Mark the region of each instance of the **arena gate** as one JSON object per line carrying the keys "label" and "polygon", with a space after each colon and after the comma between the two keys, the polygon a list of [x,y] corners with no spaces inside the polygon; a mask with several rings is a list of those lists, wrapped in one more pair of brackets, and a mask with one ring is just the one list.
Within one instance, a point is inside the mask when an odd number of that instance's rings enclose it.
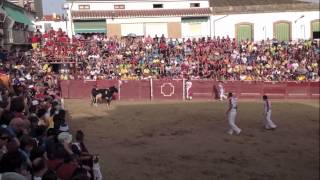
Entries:
{"label": "arena gate", "polygon": [[[119,100],[136,100],[140,101],[161,100],[185,100],[187,92],[186,83],[186,79],[170,80],[151,80],[125,80],[121,81],[115,80],[103,80],[93,81],[73,80],[61,81],[60,85],[62,92],[62,97],[68,99],[86,99],[90,97],[91,90],[95,85],[99,88],[107,88],[111,86],[115,86],[119,89],[119,93],[114,97]],[[249,81],[228,81],[223,84],[226,93],[231,92],[235,93],[238,98],[247,99],[260,99],[263,94],[267,95],[273,99],[317,99],[320,97],[319,88],[319,82],[271,82]],[[193,99],[204,100],[209,100],[216,99],[218,92],[217,88],[218,82],[213,80],[192,80],[192,85],[190,89]]]}

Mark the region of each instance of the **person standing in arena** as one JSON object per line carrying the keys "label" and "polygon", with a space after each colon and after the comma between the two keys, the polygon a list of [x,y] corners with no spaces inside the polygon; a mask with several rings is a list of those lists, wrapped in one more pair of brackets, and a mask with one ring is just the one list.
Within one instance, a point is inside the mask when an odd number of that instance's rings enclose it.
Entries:
{"label": "person standing in arena", "polygon": [[222,101],[225,99],[227,99],[227,98],[224,93],[224,88],[221,81],[220,81],[218,86],[219,94],[219,100]]}
{"label": "person standing in arena", "polygon": [[271,119],[271,103],[268,99],[268,96],[264,95],[263,97],[264,105],[264,117],[265,115],[264,124],[264,128],[268,130],[273,130],[277,127]]}
{"label": "person standing in arena", "polygon": [[240,134],[242,130],[235,124],[237,112],[237,99],[232,95],[234,94],[230,93],[228,94],[229,106],[229,107],[226,113],[228,118],[229,129],[227,133],[231,135],[235,134],[234,133],[238,135]]}
{"label": "person standing in arena", "polygon": [[187,100],[191,100],[192,98],[192,90],[191,92],[192,83],[190,78],[188,78],[188,80],[186,82],[186,98]]}

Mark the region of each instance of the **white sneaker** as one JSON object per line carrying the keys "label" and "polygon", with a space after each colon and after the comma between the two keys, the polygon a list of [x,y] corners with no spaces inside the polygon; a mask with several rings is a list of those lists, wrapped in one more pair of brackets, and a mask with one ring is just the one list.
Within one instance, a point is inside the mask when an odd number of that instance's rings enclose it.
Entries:
{"label": "white sneaker", "polygon": [[227,133],[227,134],[232,135],[233,135],[233,131],[232,130],[228,130]]}
{"label": "white sneaker", "polygon": [[241,135],[239,134],[243,131],[242,130],[238,130],[240,131],[235,134],[239,135]]}

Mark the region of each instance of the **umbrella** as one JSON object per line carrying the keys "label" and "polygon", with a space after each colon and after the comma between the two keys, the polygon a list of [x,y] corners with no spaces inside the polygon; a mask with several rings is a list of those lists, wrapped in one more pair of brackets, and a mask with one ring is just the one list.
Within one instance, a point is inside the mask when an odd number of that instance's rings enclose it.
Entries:
{"label": "umbrella", "polygon": [[296,70],[296,74],[301,75],[303,75],[307,73],[308,72],[306,68],[302,68],[300,67]]}
{"label": "umbrella", "polygon": [[126,36],[130,37],[134,37],[133,38],[137,37],[137,35],[133,33],[130,33]]}

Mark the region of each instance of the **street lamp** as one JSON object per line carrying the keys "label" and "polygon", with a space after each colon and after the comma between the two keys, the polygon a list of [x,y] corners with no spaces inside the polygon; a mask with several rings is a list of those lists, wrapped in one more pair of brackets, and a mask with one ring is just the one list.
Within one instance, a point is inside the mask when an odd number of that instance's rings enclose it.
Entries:
{"label": "street lamp", "polygon": [[64,3],[63,6],[62,10],[63,9],[65,14],[64,19],[64,20],[66,24],[66,31],[68,34],[68,27],[67,23],[68,19],[68,12],[67,12],[69,9],[69,4],[67,3]]}
{"label": "street lamp", "polygon": [[302,15],[293,22],[296,23],[297,23],[297,21],[305,17],[306,16]]}

